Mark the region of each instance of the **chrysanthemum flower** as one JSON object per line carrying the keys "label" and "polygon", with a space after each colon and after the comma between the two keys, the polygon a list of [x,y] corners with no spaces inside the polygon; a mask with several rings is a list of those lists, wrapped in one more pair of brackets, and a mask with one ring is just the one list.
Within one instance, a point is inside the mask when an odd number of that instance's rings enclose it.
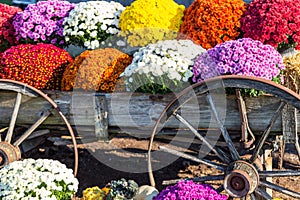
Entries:
{"label": "chrysanthemum flower", "polygon": [[265,44],[269,44],[276,48],[280,51],[290,47],[300,49],[299,43],[300,41],[300,0],[282,0],[278,1],[262,0],[253,0],[249,5],[244,15],[241,19],[241,29],[244,34],[244,37],[248,37],[253,39],[258,40]]}
{"label": "chrysanthemum flower", "polygon": [[35,45],[31,44],[23,44],[12,47],[0,54],[0,78],[10,79],[22,82],[30,85],[39,89],[60,89],[61,78],[64,70],[67,65],[72,62],[72,58],[66,51],[55,46],[50,44],[39,43]]}
{"label": "chrysanthemum flower", "polygon": [[107,48],[105,49],[87,50],[75,58],[74,62],[71,63],[66,69],[63,76],[62,83],[62,90],[66,90],[79,89],[96,91],[109,92],[113,92],[116,84],[117,84],[120,75],[124,70],[131,62],[132,58],[116,49],[112,48]]}
{"label": "chrysanthemum flower", "polygon": [[181,33],[180,38],[189,38],[206,49],[212,48],[216,45],[224,42],[230,40],[236,39],[239,35],[240,23],[240,19],[244,12],[246,8],[246,4],[241,0],[196,0],[185,10],[184,15],[183,22],[181,26],[180,33]]}

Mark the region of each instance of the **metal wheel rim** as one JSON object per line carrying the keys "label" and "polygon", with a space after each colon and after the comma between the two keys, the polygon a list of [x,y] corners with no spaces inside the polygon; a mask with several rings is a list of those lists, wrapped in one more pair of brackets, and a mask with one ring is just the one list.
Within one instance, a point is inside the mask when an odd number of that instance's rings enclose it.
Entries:
{"label": "metal wheel rim", "polygon": [[[225,76],[220,76],[209,79],[203,82],[194,84],[181,92],[174,100],[170,102],[162,112],[155,124],[150,138],[148,149],[148,172],[151,186],[155,186],[155,182],[152,169],[151,160],[151,154],[153,143],[154,138],[156,134],[160,121],[164,122],[168,120],[171,115],[171,110],[173,114],[174,111],[179,108],[179,99],[187,100],[183,102],[190,100],[185,95],[189,96],[189,91],[194,90],[201,94],[205,93],[208,89],[206,85],[207,83],[210,84],[210,88],[216,82],[223,81],[225,87],[236,87],[236,82],[241,83],[239,88],[251,88],[263,91],[269,93],[282,100],[292,105],[300,111],[300,96],[296,93],[289,89],[281,85],[275,83],[271,81],[260,78],[254,77],[249,77],[234,75],[227,75]],[[252,87],[254,82],[258,83],[259,87]],[[283,99],[281,94],[285,94]],[[264,86],[269,86],[265,89]],[[228,81],[233,81],[231,83]]]}
{"label": "metal wheel rim", "polygon": [[32,94],[43,97],[57,112],[65,124],[67,128],[72,139],[72,143],[74,147],[73,146],[74,152],[74,167],[73,172],[74,170],[74,174],[76,177],[78,170],[78,152],[76,139],[72,128],[70,124],[64,114],[61,112],[59,107],[58,106],[48,95],[41,91],[27,84],[25,84],[21,82],[16,81],[7,79],[0,79],[0,86],[1,88],[1,83],[5,85],[9,85],[14,86],[16,87],[14,89],[10,89],[8,90],[13,91],[19,93],[21,93],[23,95],[29,95],[26,93]]}

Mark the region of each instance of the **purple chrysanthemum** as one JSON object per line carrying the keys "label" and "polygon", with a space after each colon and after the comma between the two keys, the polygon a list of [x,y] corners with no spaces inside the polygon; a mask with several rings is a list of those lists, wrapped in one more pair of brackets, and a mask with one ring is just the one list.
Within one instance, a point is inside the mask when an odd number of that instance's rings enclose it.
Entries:
{"label": "purple chrysanthemum", "polygon": [[167,187],[167,188],[159,193],[154,199],[155,200],[189,200],[193,199],[210,200],[227,200],[228,196],[220,194],[214,190],[211,186],[202,184],[196,183],[192,181],[181,181],[176,184],[177,185]]}
{"label": "purple chrysanthemum", "polygon": [[[15,29],[16,35],[17,40],[22,43],[49,43],[53,44],[57,46],[64,46],[65,42],[63,34],[63,24],[64,18],[68,16],[70,11],[74,8],[75,5],[67,1],[55,0],[49,0],[47,1],[41,1],[36,4],[31,4],[27,6],[23,12],[18,13],[15,15],[13,24]],[[56,38],[55,42],[52,41]]]}
{"label": "purple chrysanthemum", "polygon": [[282,57],[272,46],[263,44],[262,42],[248,38],[243,38],[236,40],[228,41],[218,45],[201,55],[195,60],[193,68],[193,82],[200,82],[206,79],[220,75],[233,74],[237,75],[252,76],[264,78],[270,80],[279,76],[281,71],[284,67]]}

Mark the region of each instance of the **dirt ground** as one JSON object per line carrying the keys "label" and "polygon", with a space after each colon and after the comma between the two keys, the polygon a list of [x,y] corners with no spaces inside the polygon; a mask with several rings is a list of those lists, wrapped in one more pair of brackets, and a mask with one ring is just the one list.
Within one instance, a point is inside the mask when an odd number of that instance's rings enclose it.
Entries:
{"label": "dirt ground", "polygon": [[[112,180],[117,180],[122,178],[135,180],[139,185],[150,185],[150,183],[147,171],[147,161],[148,139],[142,139],[136,138],[126,135],[114,136],[109,142],[98,141],[78,140],[79,164],[79,168],[77,176],[80,184],[77,196],[82,197],[82,192],[85,188],[95,186],[103,187]],[[157,189],[161,190],[166,187],[161,184],[165,180],[170,180],[180,178],[189,178],[197,176],[212,175],[216,175],[217,171],[204,165],[199,165],[191,161],[174,157],[168,161],[170,165],[164,164],[158,166],[165,166],[154,171],[154,175]],[[47,151],[48,156],[60,160],[65,163],[70,167],[72,167],[73,158],[73,146],[70,144],[66,146],[56,146],[50,143],[48,148],[45,152],[45,146],[39,149],[39,158]],[[300,192],[300,179],[297,177],[291,177],[287,178],[273,179],[273,182],[280,183],[281,186],[287,186],[289,189]],[[281,195],[274,191],[275,196],[286,200],[293,199],[289,197]],[[161,157],[159,156],[154,159],[154,162],[161,162],[159,159],[165,160],[173,156]],[[155,140],[154,149],[157,149],[157,145],[165,144],[163,140]],[[210,182],[214,186],[220,186],[221,182]]]}

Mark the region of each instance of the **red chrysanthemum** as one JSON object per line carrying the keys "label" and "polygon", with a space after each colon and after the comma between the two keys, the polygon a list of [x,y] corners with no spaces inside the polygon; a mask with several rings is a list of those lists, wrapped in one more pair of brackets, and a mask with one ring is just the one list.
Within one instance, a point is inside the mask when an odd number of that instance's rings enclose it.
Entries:
{"label": "red chrysanthemum", "polygon": [[13,18],[17,12],[21,12],[22,11],[20,8],[3,4],[0,3],[0,52],[1,52],[8,48],[9,46],[14,45],[15,45],[17,41],[14,35],[14,28],[12,22],[13,22]]}
{"label": "red chrysanthemum", "polygon": [[249,5],[249,6],[243,17],[241,19],[241,29],[244,34],[244,37],[249,37],[253,39],[261,41],[265,44],[269,44],[281,51],[282,48],[296,47],[296,49],[300,49],[299,45],[300,39],[300,0],[276,0],[272,1],[268,0],[253,0]]}
{"label": "red chrysanthemum", "polygon": [[39,43],[35,45],[29,44],[13,46],[0,54],[0,78],[16,80],[21,82],[26,83],[38,89],[60,89],[61,79],[65,68],[68,64],[72,62],[72,58],[66,51],[55,46],[50,44]]}

